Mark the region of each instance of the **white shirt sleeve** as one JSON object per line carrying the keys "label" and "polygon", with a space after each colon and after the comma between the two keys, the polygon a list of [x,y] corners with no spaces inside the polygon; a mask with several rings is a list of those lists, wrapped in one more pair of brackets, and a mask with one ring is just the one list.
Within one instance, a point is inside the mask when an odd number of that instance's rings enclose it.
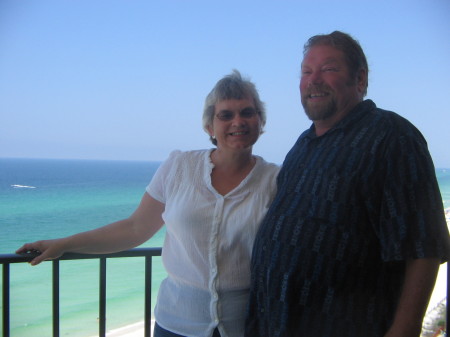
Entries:
{"label": "white shirt sleeve", "polygon": [[167,199],[167,189],[173,184],[173,180],[169,177],[174,175],[174,171],[176,170],[178,166],[176,163],[182,152],[178,150],[174,150],[176,151],[171,152],[167,160],[164,161],[157,170],[148,186],[146,188],[147,193],[155,199],[160,202],[165,204]]}

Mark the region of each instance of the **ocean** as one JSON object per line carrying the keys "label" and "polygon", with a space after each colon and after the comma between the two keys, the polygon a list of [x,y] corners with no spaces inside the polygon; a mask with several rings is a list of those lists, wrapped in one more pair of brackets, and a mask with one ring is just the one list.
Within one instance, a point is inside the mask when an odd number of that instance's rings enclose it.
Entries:
{"label": "ocean", "polygon": [[[24,243],[42,239],[56,238],[95,228],[129,216],[137,206],[160,162],[32,159],[0,159],[0,254],[11,254]],[[11,269],[11,337],[51,336],[51,263],[45,262],[33,268],[27,264],[12,264]],[[77,261],[60,261],[61,287],[60,336],[83,337],[98,335],[98,261],[81,260]],[[128,259],[109,259],[107,269],[107,331],[144,320],[144,287],[143,258]],[[450,208],[450,169],[436,169],[445,209]],[[154,306],[159,285],[166,274],[159,258],[154,259],[152,297]],[[161,247],[165,233],[164,228],[141,247]]]}
{"label": "ocean", "polygon": [[[24,243],[42,239],[56,238],[95,228],[129,216],[137,206],[160,162],[151,162],[22,159],[0,159],[0,254],[11,254]],[[11,265],[11,337],[51,336],[51,263],[46,262],[34,267],[24,263]],[[60,261],[61,286],[60,325],[61,336],[82,337],[98,335],[98,260],[80,260],[76,261]],[[107,263],[107,330],[144,320],[144,285],[143,258],[122,259],[109,259]],[[154,306],[160,282],[166,275],[161,263],[161,258],[153,258],[153,274],[152,301]],[[162,247],[164,233],[163,229],[141,247]]]}

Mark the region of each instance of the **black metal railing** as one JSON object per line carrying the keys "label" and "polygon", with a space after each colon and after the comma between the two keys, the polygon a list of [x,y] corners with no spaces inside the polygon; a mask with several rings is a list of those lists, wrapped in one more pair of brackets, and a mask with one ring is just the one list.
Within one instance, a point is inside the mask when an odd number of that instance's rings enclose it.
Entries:
{"label": "black metal railing", "polygon": [[[137,248],[117,253],[107,254],[84,254],[70,253],[64,254],[61,258],[51,261],[52,265],[52,325],[53,337],[60,337],[60,288],[59,261],[64,260],[95,259],[99,259],[99,336],[104,337],[106,334],[106,262],[108,258],[141,257],[145,257],[145,300],[145,322],[144,327],[145,337],[151,337],[151,294],[152,272],[152,257],[161,256],[162,248]],[[2,277],[2,313],[3,327],[2,336],[6,337],[10,337],[10,264],[28,262],[32,260],[33,255],[0,254],[0,262],[3,266]]]}
{"label": "black metal railing", "polygon": [[[59,316],[59,260],[66,260],[93,259],[99,259],[100,263],[99,270],[99,337],[105,337],[106,333],[106,261],[108,258],[129,257],[145,257],[145,300],[145,313],[144,337],[151,337],[151,295],[152,273],[152,257],[161,256],[162,248],[136,248],[131,250],[110,254],[83,254],[69,253],[65,254],[59,259],[51,261],[52,265],[52,323],[53,337],[60,337]],[[10,337],[10,264],[28,262],[32,260],[33,255],[0,254],[0,262],[3,266],[2,285],[2,301],[3,337]],[[450,320],[449,300],[448,295],[450,292],[450,266],[447,262],[447,282],[446,317],[447,327]]]}

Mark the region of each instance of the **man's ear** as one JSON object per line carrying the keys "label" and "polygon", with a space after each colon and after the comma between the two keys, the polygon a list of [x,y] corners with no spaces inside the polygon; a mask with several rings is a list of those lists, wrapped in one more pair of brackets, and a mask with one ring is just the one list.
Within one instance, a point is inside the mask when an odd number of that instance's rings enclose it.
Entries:
{"label": "man's ear", "polygon": [[362,96],[364,96],[367,89],[368,79],[368,73],[366,69],[360,69],[358,72],[356,80],[357,80],[357,87]]}

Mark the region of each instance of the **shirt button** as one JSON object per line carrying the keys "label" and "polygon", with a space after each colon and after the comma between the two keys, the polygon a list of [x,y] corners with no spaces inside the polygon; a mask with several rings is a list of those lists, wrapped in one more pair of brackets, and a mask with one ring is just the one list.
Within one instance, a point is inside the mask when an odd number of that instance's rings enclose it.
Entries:
{"label": "shirt button", "polygon": [[219,320],[217,319],[215,319],[215,323],[218,324],[219,322]]}

